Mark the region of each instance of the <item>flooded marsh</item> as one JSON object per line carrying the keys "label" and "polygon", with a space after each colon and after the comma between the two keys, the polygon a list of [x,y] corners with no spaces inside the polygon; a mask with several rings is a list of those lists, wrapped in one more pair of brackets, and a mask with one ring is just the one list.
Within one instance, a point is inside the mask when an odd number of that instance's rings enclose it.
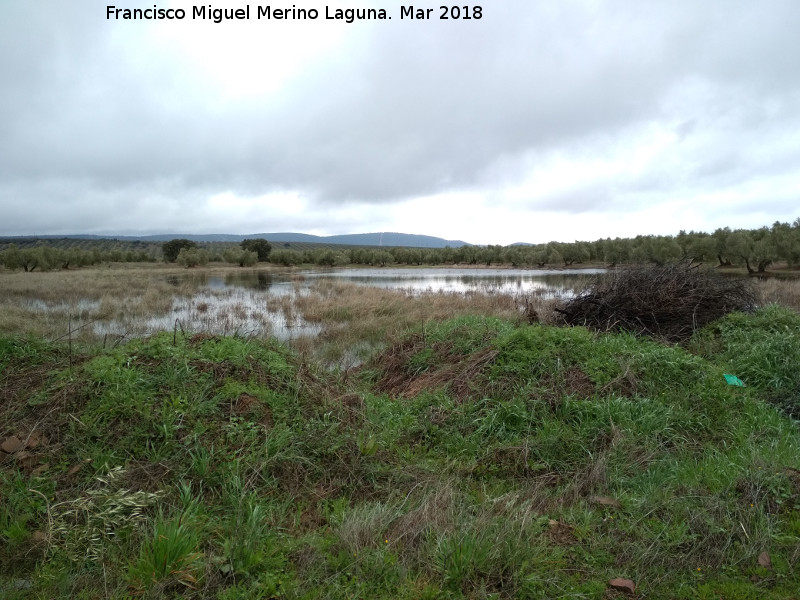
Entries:
{"label": "flooded marsh", "polygon": [[56,340],[68,334],[78,341],[95,342],[146,336],[159,331],[180,331],[186,334],[235,335],[279,338],[295,344],[299,348],[333,360],[349,352],[361,355],[390,337],[428,320],[468,313],[518,317],[534,300],[543,307],[574,292],[598,271],[567,272],[496,269],[352,269],[330,270],[244,269],[180,269],[161,265],[137,269],[118,267],[42,273],[2,273],[0,297],[0,331],[8,333],[32,333]]}
{"label": "flooded marsh", "polygon": [[[185,269],[164,265],[137,268],[109,267],[45,273],[0,272],[0,333],[33,334],[56,340],[68,335],[75,341],[106,344],[163,331],[278,338],[328,363],[356,363],[392,339],[431,320],[470,314],[526,319],[532,308],[543,322],[551,320],[553,306],[581,289],[602,270],[590,269],[565,271],[502,269],[416,268],[293,270],[275,267],[251,269],[211,267],[200,269]],[[766,302],[796,294],[797,282],[771,281],[759,284]]]}

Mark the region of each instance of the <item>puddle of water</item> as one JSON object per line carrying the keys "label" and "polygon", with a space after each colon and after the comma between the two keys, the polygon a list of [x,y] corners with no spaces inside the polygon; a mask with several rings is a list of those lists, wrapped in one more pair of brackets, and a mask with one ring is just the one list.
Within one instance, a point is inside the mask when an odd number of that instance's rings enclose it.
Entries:
{"label": "puddle of water", "polygon": [[83,313],[97,310],[100,305],[100,301],[96,300],[82,299],[72,303],[68,303],[64,302],[56,303],[47,302],[39,299],[29,299],[26,303],[27,307],[37,311],[48,312],[67,312]]}
{"label": "puddle of water", "polygon": [[117,320],[93,323],[95,335],[130,335],[132,327],[138,333],[145,334],[172,329],[177,326],[184,331],[194,333],[202,332],[217,335],[240,335],[260,337],[273,337],[285,341],[304,336],[317,336],[321,330],[321,325],[308,322],[292,310],[276,310],[269,301],[270,296],[242,289],[231,290],[221,293],[212,288],[199,291],[195,296],[174,298],[169,314],[148,317],[133,324]]}
{"label": "puddle of water", "polygon": [[61,314],[66,315],[76,320],[86,320],[100,308],[100,301],[87,299],[84,298],[74,302],[69,303],[65,302],[47,302],[40,299],[29,299],[25,301],[25,307],[37,312]]}
{"label": "puddle of water", "polygon": [[173,274],[166,276],[162,280],[175,287],[181,287],[185,282],[199,288],[206,288],[216,290],[232,288],[243,288],[262,291],[269,291],[273,292],[282,288],[291,289],[293,281],[298,278],[290,276],[263,271],[251,270],[246,270],[223,273],[210,273],[194,270],[187,270],[186,274],[177,275]]}

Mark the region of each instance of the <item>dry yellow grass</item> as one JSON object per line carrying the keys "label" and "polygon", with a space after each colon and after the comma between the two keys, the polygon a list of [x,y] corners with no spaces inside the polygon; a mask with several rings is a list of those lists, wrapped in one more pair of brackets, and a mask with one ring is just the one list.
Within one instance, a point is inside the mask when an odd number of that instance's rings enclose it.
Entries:
{"label": "dry yellow grass", "polygon": [[769,278],[758,282],[757,289],[763,304],[777,304],[800,311],[800,279],[789,279]]}

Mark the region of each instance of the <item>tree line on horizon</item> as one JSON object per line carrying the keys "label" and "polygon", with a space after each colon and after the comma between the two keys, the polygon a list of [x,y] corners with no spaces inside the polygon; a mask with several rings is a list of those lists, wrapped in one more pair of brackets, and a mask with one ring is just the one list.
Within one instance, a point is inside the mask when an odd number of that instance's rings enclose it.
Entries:
{"label": "tree line on horizon", "polygon": [[602,264],[612,267],[624,264],[663,264],[686,259],[722,267],[744,266],[749,273],[763,273],[777,263],[785,263],[789,269],[800,266],[800,217],[791,223],[776,222],[771,226],[752,230],[720,228],[712,233],[683,231],[674,236],[639,235],[633,238],[606,238],[593,241],[551,242],[545,244],[468,246],[436,248],[380,247],[324,247],[300,250],[284,247],[274,248],[267,239],[248,239],[238,244],[222,242],[196,242],[184,239],[171,240],[162,244],[142,242],[113,243],[113,240],[93,241],[81,240],[64,248],[56,246],[60,240],[41,240],[33,247],[20,248],[12,243],[0,252],[0,263],[9,269],[24,271],[66,269],[115,262],[154,262],[162,260],[192,267],[214,262],[223,262],[246,267],[262,262],[288,266],[308,264],[324,266],[368,265],[382,267],[390,265],[509,265],[513,267],[566,267],[583,264]]}

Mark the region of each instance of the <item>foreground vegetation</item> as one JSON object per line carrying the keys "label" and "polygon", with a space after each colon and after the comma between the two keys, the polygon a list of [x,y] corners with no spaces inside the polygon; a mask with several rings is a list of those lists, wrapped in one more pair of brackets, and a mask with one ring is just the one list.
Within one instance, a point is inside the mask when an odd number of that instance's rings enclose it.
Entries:
{"label": "foreground vegetation", "polygon": [[[784,599],[796,596],[800,579],[800,433],[794,421],[800,395],[800,316],[772,305],[751,315],[733,314],[703,328],[682,348],[619,333],[595,334],[585,329],[523,324],[519,319],[469,315],[425,322],[399,339],[357,371],[331,372],[273,340],[161,334],[110,349],[48,342],[36,337],[8,336],[0,339],[0,496],[0,595],[6,598],[613,598],[627,595],[608,586],[613,577],[635,581],[637,596],[652,598]],[[738,375],[748,387],[727,386],[723,374]]]}

